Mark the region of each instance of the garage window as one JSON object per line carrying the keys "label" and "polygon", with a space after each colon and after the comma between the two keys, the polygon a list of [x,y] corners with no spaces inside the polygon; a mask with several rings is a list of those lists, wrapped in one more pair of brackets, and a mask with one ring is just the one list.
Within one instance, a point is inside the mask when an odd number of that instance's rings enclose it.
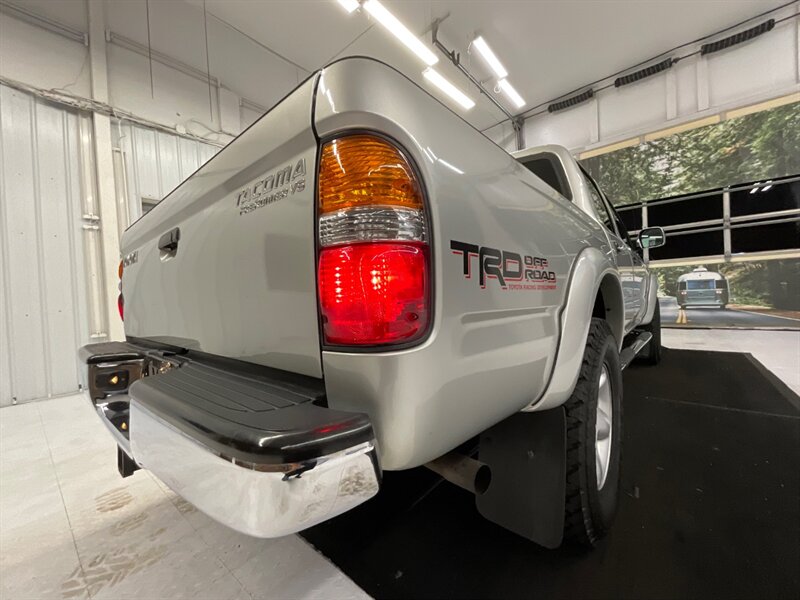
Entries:
{"label": "garage window", "polygon": [[151,210],[158,204],[159,200],[152,198],[142,197],[141,202],[141,214],[143,215]]}

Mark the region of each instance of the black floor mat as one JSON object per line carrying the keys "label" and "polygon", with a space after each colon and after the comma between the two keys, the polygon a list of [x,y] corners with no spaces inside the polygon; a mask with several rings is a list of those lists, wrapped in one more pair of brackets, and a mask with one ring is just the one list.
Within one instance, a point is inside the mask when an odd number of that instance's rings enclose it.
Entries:
{"label": "black floor mat", "polygon": [[800,415],[800,399],[779,379],[749,354],[728,352],[674,350],[663,348],[663,361],[655,369],[639,367],[637,363],[624,374],[625,392],[650,397],[697,403],[727,408],[771,413],[783,415]]}
{"label": "black floor mat", "polygon": [[659,368],[633,366],[625,375],[625,435],[622,501],[612,534],[594,552],[583,554],[564,549],[549,552],[480,518],[472,496],[423,469],[386,474],[385,484],[377,498],[346,514],[302,534],[369,594],[382,598],[800,598],[800,412],[788,401],[798,398],[743,354],[669,350]]}

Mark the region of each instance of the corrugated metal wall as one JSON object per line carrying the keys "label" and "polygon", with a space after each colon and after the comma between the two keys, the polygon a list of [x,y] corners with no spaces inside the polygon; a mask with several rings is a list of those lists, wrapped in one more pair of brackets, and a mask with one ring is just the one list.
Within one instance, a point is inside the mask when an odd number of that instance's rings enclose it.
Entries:
{"label": "corrugated metal wall", "polygon": [[[78,391],[86,382],[75,351],[82,345],[107,339],[107,325],[103,302],[102,254],[95,189],[95,175],[90,115],[64,109],[25,93],[0,85],[0,306],[0,406]],[[126,123],[116,123],[112,130],[115,150],[115,172],[120,232],[141,216],[141,199],[158,201],[221,149],[217,146]]]}
{"label": "corrugated metal wall", "polygon": [[[90,341],[90,328],[100,333],[105,327],[97,321],[97,309],[89,309],[85,256],[87,251],[93,254],[91,261],[97,261],[96,233],[82,216],[93,216],[93,180],[86,175],[91,172],[91,141],[88,117],[47,103],[23,92],[0,85],[0,252],[0,406],[78,391],[83,376],[77,360],[76,348]],[[90,286],[96,283],[96,275],[90,275]]]}
{"label": "corrugated metal wall", "polygon": [[127,205],[128,222],[126,224],[121,217],[119,226],[123,229],[140,217],[142,200],[159,201],[221,149],[217,146],[128,123],[117,122],[112,129],[116,156],[115,165],[118,198],[121,202],[120,206]]}

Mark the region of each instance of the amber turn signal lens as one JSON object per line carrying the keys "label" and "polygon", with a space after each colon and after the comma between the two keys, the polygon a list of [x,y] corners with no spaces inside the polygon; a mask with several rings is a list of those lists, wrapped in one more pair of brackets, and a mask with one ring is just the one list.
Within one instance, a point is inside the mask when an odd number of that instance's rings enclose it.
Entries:
{"label": "amber turn signal lens", "polygon": [[118,275],[119,279],[122,279],[124,267],[124,262],[122,261],[120,261],[118,269]]}
{"label": "amber turn signal lens", "polygon": [[327,143],[323,146],[320,163],[319,192],[320,214],[353,207],[384,205],[419,209],[423,208],[421,188],[412,168],[408,161],[398,149],[385,140],[376,136],[359,134],[340,138]]}

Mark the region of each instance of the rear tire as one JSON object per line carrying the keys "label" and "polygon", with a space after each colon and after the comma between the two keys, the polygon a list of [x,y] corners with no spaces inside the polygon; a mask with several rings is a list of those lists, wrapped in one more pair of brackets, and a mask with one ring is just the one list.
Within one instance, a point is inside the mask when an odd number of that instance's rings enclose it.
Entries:
{"label": "rear tire", "polygon": [[650,323],[640,328],[642,330],[651,333],[652,337],[650,341],[644,349],[639,353],[639,358],[642,363],[650,365],[657,365],[661,360],[662,351],[661,340],[661,328],[660,307],[657,301],[652,320]]}
{"label": "rear tire", "polygon": [[[567,544],[591,548],[608,532],[616,512],[620,485],[620,464],[622,445],[622,380],[617,343],[607,322],[602,319],[592,318],[578,381],[571,397],[564,405],[567,429],[565,518],[563,538]],[[599,403],[611,411],[606,424],[605,411],[597,410]],[[603,439],[605,424],[610,430]],[[604,458],[607,462],[604,470],[601,463]],[[604,391],[603,382],[609,387]],[[598,428],[598,416],[601,420]]]}

